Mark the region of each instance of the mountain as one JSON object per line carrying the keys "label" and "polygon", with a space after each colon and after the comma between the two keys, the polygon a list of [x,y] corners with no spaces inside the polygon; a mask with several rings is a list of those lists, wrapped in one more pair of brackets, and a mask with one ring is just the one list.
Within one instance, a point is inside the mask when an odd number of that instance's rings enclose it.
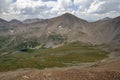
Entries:
{"label": "mountain", "polygon": [[9,25],[7,21],[0,18],[0,31],[4,31],[8,30],[9,26],[7,25]]}
{"label": "mountain", "polygon": [[26,24],[33,23],[43,21],[45,19],[34,18],[36,19],[27,19],[22,22]]}
{"label": "mountain", "polygon": [[102,21],[111,20],[113,18],[106,17],[104,18],[99,20]]}
{"label": "mountain", "polygon": [[8,22],[7,21],[0,18],[0,28],[5,27],[3,26],[8,26]]}
{"label": "mountain", "polygon": [[0,26],[3,26],[7,24],[7,21],[4,20],[0,18]]}
{"label": "mountain", "polygon": [[112,19],[103,21],[99,21],[87,24],[86,29],[85,27],[86,32],[84,33],[87,33],[88,36],[85,36],[84,42],[85,41],[86,41],[98,44],[106,43],[115,42],[113,41],[117,42],[115,41],[119,42],[120,38],[119,35],[120,37],[120,17],[119,17]]}
{"label": "mountain", "polygon": [[[0,71],[9,71],[7,72],[1,72],[0,75],[0,80],[18,80],[25,79],[25,80],[29,79],[33,80],[38,79],[55,80],[80,80],[78,79],[87,80],[116,80],[114,79],[119,80],[120,78],[120,23],[120,16],[116,17],[117,18],[109,19],[107,18],[99,20],[95,22],[88,22],[73,15],[68,13],[63,14],[63,15],[49,19],[43,19],[45,20],[37,19],[33,19],[27,20],[22,22],[18,20],[12,20],[9,22],[2,19],[0,19]],[[37,70],[39,69],[45,69],[43,70]],[[32,69],[34,68],[39,68],[37,69]],[[51,69],[46,69],[48,68],[53,68]],[[59,68],[56,67],[61,67]],[[23,69],[20,68],[25,68]],[[18,70],[15,69],[20,69]]]}
{"label": "mountain", "polygon": [[[14,19],[10,21],[9,22],[2,19],[0,19],[0,31],[2,32],[10,32],[8,31],[14,28],[19,25],[23,24],[21,21]],[[3,33],[3,34],[4,34],[5,33]],[[1,35],[2,35],[2,34],[1,33]]]}
{"label": "mountain", "polygon": [[9,25],[12,26],[16,26],[22,24],[22,22],[18,20],[14,19],[10,21],[9,20]]}
{"label": "mountain", "polygon": [[78,41],[81,41],[86,43],[99,44],[105,44],[116,43],[120,43],[120,17],[115,18],[107,20],[106,19],[102,19],[105,21],[88,22],[85,20],[79,18],[71,14],[67,13],[66,13],[62,15],[54,18],[48,19],[29,19],[22,22],[21,22],[17,20],[13,20],[7,23],[12,23],[10,24],[15,25],[14,28],[11,29],[5,32],[0,32],[0,36],[2,36],[4,35],[8,37],[9,35],[9,41],[6,43],[5,43],[4,47],[2,47],[3,50],[7,48],[11,50],[12,49],[30,48],[34,48],[38,46],[43,45],[46,47],[55,47],[56,45],[60,45],[66,43]]}

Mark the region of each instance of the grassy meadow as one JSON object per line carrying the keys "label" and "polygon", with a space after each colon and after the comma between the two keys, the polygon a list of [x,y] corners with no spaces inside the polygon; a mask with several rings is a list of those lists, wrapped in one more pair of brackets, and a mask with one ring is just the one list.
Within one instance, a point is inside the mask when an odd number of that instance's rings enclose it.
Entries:
{"label": "grassy meadow", "polygon": [[90,45],[81,43],[79,42],[71,42],[73,43],[66,44],[60,47],[56,48],[42,49],[43,48],[37,49],[28,49],[28,50],[24,52],[20,51],[13,52],[13,53],[0,56],[0,71],[5,71],[14,70],[22,68],[36,68],[41,69],[55,67],[65,67],[70,66],[77,65],[81,63],[83,63],[94,62],[99,61],[105,58],[106,58],[109,53],[108,53]]}

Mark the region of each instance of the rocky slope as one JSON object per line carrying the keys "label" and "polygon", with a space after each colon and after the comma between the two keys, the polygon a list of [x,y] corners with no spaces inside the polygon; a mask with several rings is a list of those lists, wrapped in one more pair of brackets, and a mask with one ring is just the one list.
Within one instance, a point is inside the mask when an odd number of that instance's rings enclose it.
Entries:
{"label": "rocky slope", "polygon": [[117,41],[118,43],[120,39],[119,37],[120,35],[120,17],[115,18],[110,20],[103,21],[99,21],[91,23],[88,24],[88,27],[85,28],[85,30],[88,36],[85,38],[88,38],[83,40],[88,40],[89,42],[96,43],[100,43],[98,44],[104,43],[108,43],[116,41],[115,42]]}
{"label": "rocky slope", "polygon": [[[43,70],[33,69],[23,69],[15,71],[12,71],[0,73],[0,79],[3,80],[119,80],[120,78],[120,72],[118,71],[114,71],[112,68],[111,70],[99,68],[89,68],[85,69],[87,68],[82,69],[78,68],[55,68],[53,69],[47,69]],[[115,65],[114,66],[115,68]]]}
{"label": "rocky slope", "polygon": [[60,16],[50,19],[38,20],[29,20],[22,22],[17,20],[13,20],[9,22],[2,19],[0,19],[0,52],[3,56],[7,54],[2,52],[9,52],[7,51],[13,52],[17,50],[23,49],[36,48],[36,47],[40,48],[41,46],[48,47],[53,47],[71,42],[79,41],[92,44],[95,46],[99,45],[99,48],[110,52],[109,59],[106,59],[101,61],[96,64],[89,67],[83,68],[78,67],[73,68],[49,69],[42,70],[34,69],[26,69],[13,71],[5,72],[1,72],[0,75],[0,80],[119,80],[120,78],[120,56],[120,17],[118,17],[111,19],[107,20],[105,19],[94,22],[88,22],[82,19],[80,19],[73,15],[68,13],[67,13]]}
{"label": "rocky slope", "polygon": [[[38,41],[35,43],[39,43],[35,46],[39,46],[41,44],[45,44],[47,48],[48,47],[53,47],[56,45],[62,44],[68,42],[78,41],[89,42],[93,44],[101,44],[105,43],[109,44],[112,42],[119,43],[120,41],[120,17],[117,17],[113,19],[105,20],[104,19],[99,21],[93,22],[88,22],[73,15],[68,13],[67,13],[60,16],[50,19],[41,20],[39,19],[31,20],[27,20],[28,22],[26,25],[24,20],[24,22],[16,21],[18,20],[13,20],[9,22],[7,22],[3,20],[0,21],[1,25],[0,23],[2,30],[3,28],[7,27],[6,31],[1,30],[0,32],[0,36],[10,36],[8,43],[4,47],[9,49],[10,47],[13,48],[13,49],[23,43],[24,45],[24,42],[28,42],[28,49],[29,47],[30,49],[29,44],[31,38],[33,42],[36,40]],[[7,23],[12,23],[7,25],[6,25]],[[5,27],[2,27],[3,24]],[[9,47],[7,47],[8,45]]]}

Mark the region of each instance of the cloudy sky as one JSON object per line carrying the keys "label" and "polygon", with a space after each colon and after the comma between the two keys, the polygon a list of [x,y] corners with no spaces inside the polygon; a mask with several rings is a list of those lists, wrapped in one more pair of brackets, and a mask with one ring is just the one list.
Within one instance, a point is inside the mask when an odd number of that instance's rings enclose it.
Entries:
{"label": "cloudy sky", "polygon": [[51,18],[57,16],[58,16],[67,12],[68,12],[86,20],[90,21],[94,21],[105,17],[111,17],[111,18],[115,17],[120,16],[120,0],[0,0],[0,18],[2,18],[6,20],[16,19],[23,20],[29,18]]}

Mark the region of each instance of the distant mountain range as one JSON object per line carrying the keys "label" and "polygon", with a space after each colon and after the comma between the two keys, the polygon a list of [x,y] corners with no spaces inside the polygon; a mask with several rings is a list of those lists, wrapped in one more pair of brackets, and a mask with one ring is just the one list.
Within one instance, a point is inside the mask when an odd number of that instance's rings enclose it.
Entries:
{"label": "distant mountain range", "polygon": [[111,20],[113,18],[106,17],[97,21],[102,21]]}
{"label": "distant mountain range", "polygon": [[27,19],[22,22],[25,24],[26,24],[38,22],[45,20],[43,19],[36,18],[34,19]]}
{"label": "distant mountain range", "polygon": [[28,19],[24,21],[23,22],[15,19],[10,21],[9,22],[2,19],[0,19],[0,49],[5,51],[10,50],[17,49],[30,48],[34,48],[39,47],[43,45],[46,47],[54,47],[57,45],[63,44],[71,42],[78,41],[94,44],[105,44],[116,43],[120,43],[120,16],[112,19],[107,17],[107,18],[102,19],[95,22],[88,22],[73,15],[68,13],[66,13],[62,15],[54,18],[48,19],[37,19],[39,18],[33,19]]}

